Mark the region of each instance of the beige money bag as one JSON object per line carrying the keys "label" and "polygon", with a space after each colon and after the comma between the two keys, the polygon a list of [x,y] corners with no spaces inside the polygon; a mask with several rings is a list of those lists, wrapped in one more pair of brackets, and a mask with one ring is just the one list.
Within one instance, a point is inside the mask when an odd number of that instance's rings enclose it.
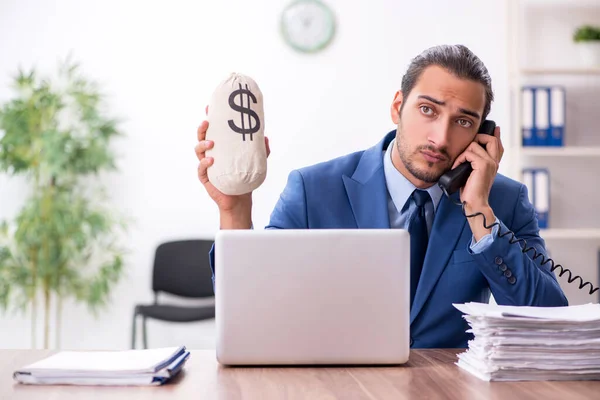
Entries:
{"label": "beige money bag", "polygon": [[254,80],[242,74],[233,73],[217,87],[210,100],[207,117],[209,125],[205,138],[214,142],[214,147],[206,152],[206,157],[214,157],[214,164],[207,169],[209,181],[221,192],[228,195],[240,195],[253,191],[263,183],[266,177],[267,167],[267,159],[264,136],[264,114],[262,93]]}

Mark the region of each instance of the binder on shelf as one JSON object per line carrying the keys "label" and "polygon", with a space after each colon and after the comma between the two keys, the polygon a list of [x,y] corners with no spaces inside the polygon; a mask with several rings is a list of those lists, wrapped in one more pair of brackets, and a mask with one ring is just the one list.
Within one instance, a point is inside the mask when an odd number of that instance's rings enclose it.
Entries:
{"label": "binder on shelf", "polygon": [[550,101],[550,125],[549,146],[563,146],[564,142],[563,140],[565,127],[566,115],[566,89],[562,86],[555,86],[551,88]]}
{"label": "binder on shelf", "polygon": [[536,87],[534,90],[535,95],[534,110],[534,122],[535,130],[534,145],[539,146],[549,146],[550,128],[550,100],[549,89],[544,87]]}
{"label": "binder on shelf", "polygon": [[534,173],[534,206],[536,210],[538,220],[538,224],[541,229],[547,229],[549,224],[550,194],[550,188],[549,173],[548,169],[537,168]]}
{"label": "binder on shelf", "polygon": [[528,198],[531,204],[535,204],[534,200],[533,177],[533,170],[528,168],[522,170],[522,181],[525,186],[526,186],[528,193]]}
{"label": "binder on shelf", "polygon": [[535,134],[534,129],[534,105],[535,99],[533,95],[533,89],[525,86],[522,90],[522,146],[534,146],[535,144],[534,138]]}
{"label": "binder on shelf", "polygon": [[528,191],[529,200],[534,207],[538,223],[539,229],[547,229],[549,225],[550,199],[550,182],[548,169],[544,168],[525,168],[522,173],[522,180]]}
{"label": "binder on shelf", "polygon": [[565,100],[566,96],[564,87],[559,85],[552,86],[524,86],[522,89],[522,111],[521,115],[522,121],[522,146],[562,146],[564,142],[564,137],[566,114]]}

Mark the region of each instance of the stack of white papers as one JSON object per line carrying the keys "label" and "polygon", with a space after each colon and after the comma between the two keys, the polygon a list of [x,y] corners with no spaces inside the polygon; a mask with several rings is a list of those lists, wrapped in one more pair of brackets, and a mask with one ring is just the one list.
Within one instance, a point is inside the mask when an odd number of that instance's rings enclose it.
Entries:
{"label": "stack of white papers", "polygon": [[183,345],[182,347],[176,347],[141,350],[111,351],[92,351],[88,352],[76,351],[63,351],[13,372],[14,379],[21,383],[48,385],[58,384],[69,385],[160,385],[167,382],[181,371],[190,354]]}
{"label": "stack of white papers", "polygon": [[506,306],[478,303],[454,304],[462,313],[471,328],[466,331],[473,333],[474,339],[468,342],[468,350],[458,355],[458,366],[483,380],[490,381],[577,380],[600,380],[600,304],[591,304],[563,307],[526,307]]}

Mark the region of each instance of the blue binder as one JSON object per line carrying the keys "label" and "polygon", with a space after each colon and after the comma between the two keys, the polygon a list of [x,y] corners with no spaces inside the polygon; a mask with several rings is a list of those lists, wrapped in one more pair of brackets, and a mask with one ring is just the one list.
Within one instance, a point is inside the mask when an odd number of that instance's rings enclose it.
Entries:
{"label": "blue binder", "polygon": [[549,144],[551,130],[550,125],[550,115],[551,103],[550,88],[539,86],[534,88],[534,99],[535,99],[533,107],[534,111],[534,127],[535,134],[534,141],[534,145],[539,146],[548,146]]}
{"label": "blue binder", "polygon": [[522,180],[528,190],[529,200],[534,207],[538,223],[539,229],[547,229],[549,226],[550,200],[550,177],[548,169],[544,168],[525,168],[522,172]]}
{"label": "blue binder", "polygon": [[535,113],[534,111],[535,107],[535,103],[534,88],[530,87],[523,87],[521,92],[522,100],[522,108],[521,112],[522,120],[522,146],[532,146],[536,145],[535,140],[535,125],[534,121]]}
{"label": "blue binder", "polygon": [[550,99],[550,125],[549,146],[564,146],[564,134],[566,122],[566,91],[564,86],[554,86],[551,88]]}
{"label": "blue binder", "polygon": [[564,86],[555,85],[553,86],[526,86],[522,87],[522,128],[522,146],[564,146],[564,138],[566,115],[566,91]]}

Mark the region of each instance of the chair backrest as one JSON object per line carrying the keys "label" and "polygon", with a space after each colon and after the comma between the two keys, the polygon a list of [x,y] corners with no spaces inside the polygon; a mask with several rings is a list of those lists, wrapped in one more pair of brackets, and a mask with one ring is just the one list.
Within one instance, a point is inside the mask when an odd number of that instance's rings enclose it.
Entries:
{"label": "chair backrest", "polygon": [[213,297],[212,273],[209,261],[209,252],[214,241],[196,239],[192,240],[173,241],[162,243],[156,248],[153,271],[153,292],[161,291],[180,296],[192,298]]}

